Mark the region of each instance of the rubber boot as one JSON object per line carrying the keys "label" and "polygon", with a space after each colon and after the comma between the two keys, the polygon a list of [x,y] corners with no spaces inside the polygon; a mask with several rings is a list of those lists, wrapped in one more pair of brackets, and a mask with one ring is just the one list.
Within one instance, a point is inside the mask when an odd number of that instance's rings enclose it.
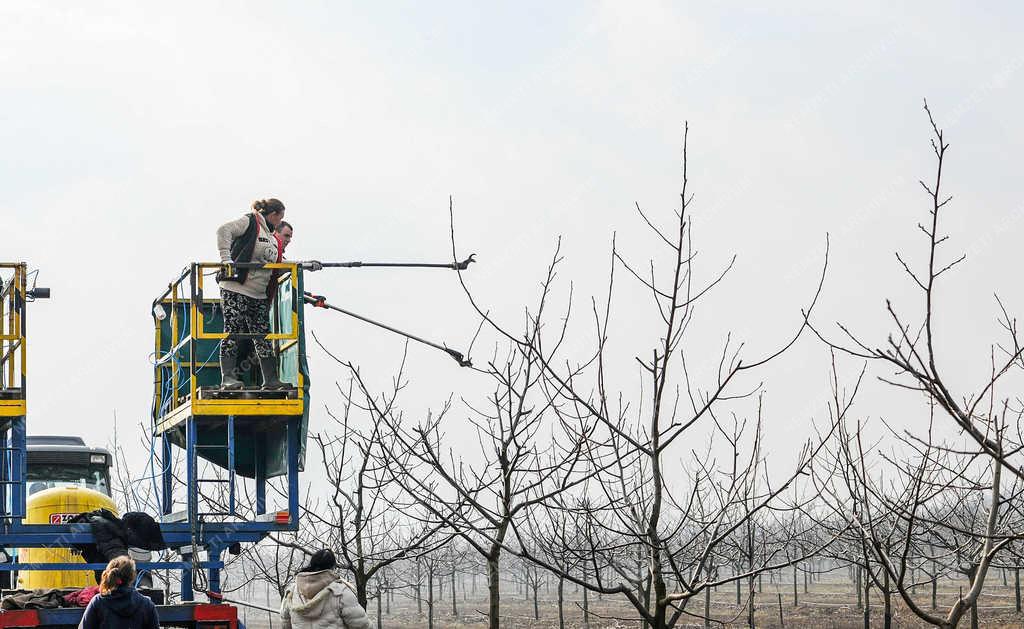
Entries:
{"label": "rubber boot", "polygon": [[272,357],[260,358],[260,365],[263,376],[263,384],[262,388],[266,390],[281,390],[291,388],[291,384],[282,383],[279,379],[277,371],[277,361],[276,357]]}
{"label": "rubber boot", "polygon": [[237,357],[233,356],[222,355],[220,358],[221,372],[221,389],[228,390],[234,390],[241,389],[243,384],[239,377],[237,369]]}

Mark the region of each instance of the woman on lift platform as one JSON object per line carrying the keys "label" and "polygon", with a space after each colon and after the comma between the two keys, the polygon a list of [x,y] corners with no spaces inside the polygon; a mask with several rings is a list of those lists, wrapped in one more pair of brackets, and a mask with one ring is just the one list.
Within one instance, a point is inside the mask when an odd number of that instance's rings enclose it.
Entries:
{"label": "woman on lift platform", "polygon": [[[252,211],[219,227],[217,231],[217,242],[221,263],[276,263],[282,261],[283,249],[281,242],[274,234],[274,227],[284,219],[285,207],[280,200],[273,198],[254,201]],[[270,334],[268,293],[268,285],[273,276],[272,269],[241,268],[231,277],[218,275],[225,321],[225,331],[229,334]],[[221,385],[223,389],[238,389],[242,387],[241,374],[248,370],[249,364],[238,365],[240,344],[248,339],[236,339],[229,336],[220,345]],[[270,390],[288,389],[291,385],[281,382],[278,375],[277,360],[269,340],[254,337],[252,355],[258,359],[263,377],[263,388]]]}

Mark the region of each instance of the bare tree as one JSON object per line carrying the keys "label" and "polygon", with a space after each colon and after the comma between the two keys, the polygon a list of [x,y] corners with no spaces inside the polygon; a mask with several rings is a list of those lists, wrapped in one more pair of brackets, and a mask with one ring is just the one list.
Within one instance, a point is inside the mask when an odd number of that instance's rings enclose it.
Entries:
{"label": "bare tree", "polygon": [[[792,338],[761,358],[743,360],[741,345],[728,335],[708,371],[694,371],[689,340],[697,306],[726,275],[732,262],[703,285],[697,278],[692,240],[684,133],[683,150],[683,188],[671,227],[662,228],[637,206],[637,210],[664,256],[667,269],[653,260],[642,270],[621,256],[613,240],[607,298],[601,306],[591,301],[597,339],[595,351],[574,361],[553,357],[565,337],[565,327],[560,325],[552,342],[535,326],[522,336],[511,332],[482,307],[465,283],[467,296],[487,326],[533,360],[552,410],[565,426],[585,426],[593,433],[584,440],[589,468],[597,482],[573,489],[592,491],[603,504],[583,511],[595,533],[592,566],[586,577],[530,550],[530,528],[517,521],[517,543],[491,537],[500,545],[595,593],[624,595],[644,623],[659,629],[676,625],[686,612],[686,603],[709,587],[741,579],[799,560],[759,561],[732,576],[714,578],[710,565],[717,549],[755,516],[781,502],[780,496],[808,466],[822,444],[807,443],[798,457],[793,475],[773,483],[760,482],[765,456],[759,445],[760,421],[752,432],[744,421],[737,420],[735,433],[724,427],[720,416],[757,397],[759,383],[743,383],[744,378],[792,347],[805,329],[812,301]],[[645,386],[638,400],[612,392],[608,368],[616,271],[621,269],[633,277],[651,297],[658,338],[655,348],[634,353]],[[678,470],[667,471],[666,465],[677,458],[672,446],[685,447],[689,436],[699,434],[702,441],[708,433],[736,438],[726,444],[724,457],[738,463],[730,474],[703,459],[677,487]],[[546,295],[556,270],[554,263],[544,284]],[[701,376],[711,381],[702,388]],[[634,319],[627,325],[640,328]],[[762,558],[775,559],[773,552]]]}
{"label": "bare tree", "polygon": [[[486,369],[477,369],[494,380],[495,390],[480,408],[463,399],[480,444],[482,460],[469,460],[456,456],[442,441],[446,417],[453,408],[449,400],[438,413],[413,426],[406,426],[392,403],[370,394],[357,370],[353,369],[354,379],[365,395],[368,408],[396,440],[389,452],[411,457],[415,465],[393,465],[394,479],[421,508],[422,520],[455,532],[487,563],[489,605],[487,615],[491,628],[500,625],[500,560],[515,519],[525,517],[532,508],[584,481],[588,473],[582,464],[584,445],[592,433],[586,426],[568,427],[550,421],[552,403],[537,386],[541,382],[536,353],[516,345],[499,361],[497,351]],[[537,316],[529,321],[529,333],[540,334],[547,292],[545,288]]]}
{"label": "bare tree", "polygon": [[[318,539],[336,549],[341,568],[351,574],[359,603],[366,608],[368,603],[369,585],[378,573],[397,562],[445,543],[450,538],[440,534],[444,524],[416,520],[407,516],[405,497],[394,475],[415,472],[415,463],[383,420],[383,413],[376,412],[377,404],[364,389],[355,390],[355,379],[350,379],[347,387],[337,386],[343,401],[342,411],[337,414],[328,407],[326,411],[333,424],[313,436],[330,489],[326,507],[306,509],[308,520]],[[400,371],[388,396],[381,401],[386,412],[393,408],[402,388],[402,375]],[[354,411],[365,417],[367,426],[357,427]],[[325,349],[332,358],[343,363]]]}
{"label": "bare tree", "polygon": [[879,348],[862,341],[844,325],[838,325],[850,345],[829,340],[818,332],[820,338],[834,348],[855,357],[880,362],[895,368],[898,379],[882,378],[893,386],[919,392],[951,419],[955,426],[969,436],[985,454],[998,460],[1014,475],[1024,479],[1024,468],[1012,459],[1021,449],[1022,439],[1018,428],[1013,441],[1006,441],[1011,435],[998,430],[1002,414],[1010,409],[1010,399],[993,405],[992,391],[1002,379],[1015,370],[1024,369],[1024,351],[1014,318],[1007,313],[1000,300],[995,297],[1001,312],[1000,323],[1007,333],[1006,341],[993,347],[993,371],[984,375],[975,392],[957,393],[944,379],[936,349],[938,339],[935,334],[936,308],[940,278],[966,260],[966,253],[947,261],[940,256],[949,237],[940,230],[940,219],[952,198],[942,191],[944,163],[949,146],[925,101],[925,106],[932,132],[931,147],[937,160],[933,183],[919,182],[929,198],[928,221],[916,225],[927,239],[927,261],[924,270],[914,271],[905,254],[896,253],[896,259],[922,299],[921,312],[916,321],[901,314],[891,300],[886,300],[886,309],[893,327],[884,346]]}
{"label": "bare tree", "polygon": [[[916,320],[906,317],[890,300],[885,303],[893,328],[884,348],[874,349],[840,324],[848,345],[829,340],[818,333],[835,351],[897,369],[895,376],[879,376],[884,383],[921,394],[927,403],[928,419],[926,431],[890,431],[901,445],[901,451],[875,459],[865,441],[862,425],[843,426],[838,434],[836,480],[823,477],[823,494],[857,529],[877,571],[868,569],[869,576],[881,587],[889,610],[889,593],[896,593],[914,614],[937,627],[956,627],[968,611],[977,625],[977,603],[994,558],[1021,531],[1008,529],[1003,514],[1016,498],[1015,492],[1004,487],[1003,472],[1008,471],[1019,480],[1024,474],[1016,461],[1022,445],[1019,428],[1022,411],[1010,397],[999,397],[998,386],[1015,370],[1020,373],[1022,350],[1014,321],[998,301],[1008,341],[991,349],[991,371],[983,375],[974,393],[958,394],[948,385],[939,364],[935,326],[940,279],[967,258],[963,254],[945,262],[940,255],[949,238],[940,231],[940,217],[952,199],[941,191],[944,163],[949,146],[925,103],[932,134],[931,146],[937,162],[933,183],[920,182],[929,198],[928,220],[917,226],[927,239],[927,262],[924,269],[915,271],[906,254],[896,253],[897,261],[921,297],[921,313]],[[914,575],[917,568],[929,567],[936,580],[940,563],[968,578],[969,588],[943,616],[932,612],[916,599]],[[965,444],[938,439],[934,434],[936,414],[944,415],[969,441]],[[964,504],[975,506],[970,518],[964,519]],[[887,477],[876,466],[889,469]],[[933,584],[932,607],[936,604]]]}
{"label": "bare tree", "polygon": [[296,534],[282,534],[247,549],[243,556],[243,568],[248,578],[268,584],[279,598],[283,597],[285,592],[295,575],[308,559],[309,553],[303,548],[304,544]]}

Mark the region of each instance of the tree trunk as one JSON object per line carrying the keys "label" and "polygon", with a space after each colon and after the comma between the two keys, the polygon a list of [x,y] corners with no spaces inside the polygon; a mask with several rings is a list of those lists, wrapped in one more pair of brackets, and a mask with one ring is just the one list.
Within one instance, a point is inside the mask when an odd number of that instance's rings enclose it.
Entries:
{"label": "tree trunk", "polygon": [[704,627],[710,627],[711,625],[710,611],[711,601],[711,588],[706,586],[704,594]]}
{"label": "tree trunk", "polygon": [[[978,602],[977,597],[972,603],[970,608],[971,614],[971,629],[978,629],[978,612],[977,610]],[[972,587],[977,576],[978,572],[978,565],[972,565],[969,569],[967,575],[970,584]],[[962,585],[960,589],[962,599]]]}
{"label": "tree trunk", "polygon": [[356,593],[359,603],[364,609],[368,609],[368,599],[367,590],[368,584],[365,575],[356,574],[354,579],[356,588]]}
{"label": "tree trunk", "polygon": [[755,559],[754,550],[754,534],[748,519],[747,528],[747,557],[748,563],[747,567],[751,573],[748,579],[749,598],[748,605],[748,625],[749,629],[755,629],[754,618],[755,595],[754,592],[754,563]]}
{"label": "tree trunk", "polygon": [[564,577],[559,576],[557,590],[558,609],[559,629],[565,629],[564,610]]}
{"label": "tree trunk", "polygon": [[415,589],[418,614],[421,619],[423,615],[421,583],[422,585],[422,571],[421,562],[417,558],[416,565],[416,580]]}
{"label": "tree trunk", "polygon": [[794,564],[793,569],[793,583],[794,603],[794,607],[797,607],[799,605],[798,600],[798,569],[796,564]]}
{"label": "tree trunk", "polygon": [[1020,568],[1015,566],[1014,571],[1015,593],[1015,608],[1017,613],[1020,613],[1022,608],[1021,601],[1020,569]]}
{"label": "tree trunk", "polygon": [[[589,610],[589,602],[588,589],[584,587],[583,590],[583,605],[584,625],[585,629],[590,629],[590,625],[589,621],[590,617]],[[584,580],[586,577],[586,572],[584,572]]]}
{"label": "tree trunk", "polygon": [[456,579],[456,572],[454,566],[451,575],[451,593],[452,611],[452,615],[454,618],[458,618],[457,600]]}
{"label": "tree trunk", "polygon": [[871,585],[870,578],[866,578],[864,586],[864,598],[863,625],[864,629],[870,629],[870,593]]}
{"label": "tree trunk", "polygon": [[[646,583],[643,582],[639,585],[638,598],[644,602],[647,609],[651,609],[652,586],[649,578]],[[648,629],[648,622],[645,618],[640,620],[639,627],[641,629]],[[661,626],[657,624],[658,611],[655,610],[656,623],[655,626],[656,629]]]}
{"label": "tree trunk", "polygon": [[747,620],[748,620],[748,629],[755,629],[754,617],[755,611],[755,595],[754,591],[755,585],[754,580],[755,580],[752,574],[748,579],[749,595]]}
{"label": "tree trunk", "polygon": [[[270,629],[273,629],[274,626],[273,619],[274,614],[268,613],[268,617]],[[266,596],[265,600],[269,601],[270,584],[267,581],[266,585],[265,596]]]}
{"label": "tree trunk", "polygon": [[538,598],[539,582],[534,582],[533,591],[534,615],[535,620],[539,620],[539,605]]}
{"label": "tree trunk", "polygon": [[500,555],[496,551],[487,561],[488,579],[488,594],[489,598],[488,617],[488,625],[489,629],[500,629],[500,570],[499,563]]}
{"label": "tree trunk", "polygon": [[884,629],[891,629],[892,614],[891,597],[889,573],[885,570],[884,577],[884,590],[883,594],[884,608]]}
{"label": "tree trunk", "polygon": [[377,598],[377,603],[376,608],[377,614],[377,629],[382,629],[383,626],[382,621],[382,596],[381,591],[379,585],[376,592]]}
{"label": "tree trunk", "polygon": [[433,567],[428,567],[427,576],[428,582],[427,580],[428,598],[427,602],[428,612],[428,629],[434,629],[434,572]]}
{"label": "tree trunk", "polygon": [[863,605],[862,572],[862,568],[858,565],[856,568],[856,579],[857,601],[857,607],[861,609]]}

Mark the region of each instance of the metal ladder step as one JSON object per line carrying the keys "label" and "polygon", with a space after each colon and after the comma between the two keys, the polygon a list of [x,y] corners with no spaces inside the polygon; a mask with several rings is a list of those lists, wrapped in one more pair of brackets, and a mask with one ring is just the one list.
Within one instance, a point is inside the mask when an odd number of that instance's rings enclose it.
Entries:
{"label": "metal ladder step", "polygon": [[[228,485],[228,511],[200,511],[199,506],[199,496],[197,492],[195,509],[197,517],[208,516],[237,516],[236,499],[235,435],[235,427],[234,416],[228,416],[226,422],[226,443],[220,444],[199,444],[198,433],[195,437],[194,455],[197,459],[199,451],[222,450],[227,452],[227,478],[195,478],[194,481],[197,487],[204,485]],[[198,430],[199,423],[192,419],[194,429]],[[198,460],[192,462],[198,473]]]}

